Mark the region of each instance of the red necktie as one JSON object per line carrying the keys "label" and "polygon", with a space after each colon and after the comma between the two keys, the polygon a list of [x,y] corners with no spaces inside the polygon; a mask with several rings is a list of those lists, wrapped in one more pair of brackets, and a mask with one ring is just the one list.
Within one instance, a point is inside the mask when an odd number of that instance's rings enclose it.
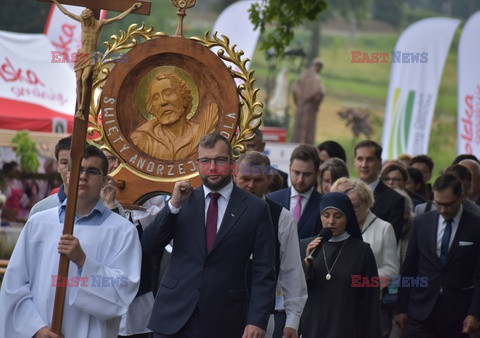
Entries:
{"label": "red necktie", "polygon": [[210,251],[215,239],[217,231],[218,207],[217,200],[221,195],[218,193],[209,193],[210,201],[209,206],[207,211],[206,226],[206,243],[207,251]]}

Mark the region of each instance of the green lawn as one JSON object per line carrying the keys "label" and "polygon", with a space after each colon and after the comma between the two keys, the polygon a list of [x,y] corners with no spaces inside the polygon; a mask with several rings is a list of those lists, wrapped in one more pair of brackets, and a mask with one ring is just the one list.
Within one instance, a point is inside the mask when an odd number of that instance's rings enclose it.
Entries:
{"label": "green lawn", "polygon": [[[323,41],[331,41],[323,46],[321,50],[321,56],[325,63],[325,67],[322,75],[328,95],[351,106],[368,107],[370,108],[377,123],[373,123],[375,129],[373,137],[378,142],[381,138],[381,131],[388,86],[391,63],[351,63],[351,50],[358,50],[369,53],[374,52],[388,52],[394,49],[398,34],[392,33],[359,33],[353,46],[347,36],[327,32]],[[457,86],[457,56],[458,34],[457,34],[450,50],[440,84],[431,133],[428,154],[433,157],[436,164],[435,171],[435,176],[448,166],[456,155],[456,136]],[[339,134],[336,138],[345,146],[351,149],[352,139]],[[328,124],[324,124],[326,129],[333,129]],[[353,150],[347,150],[347,153],[352,154]]]}

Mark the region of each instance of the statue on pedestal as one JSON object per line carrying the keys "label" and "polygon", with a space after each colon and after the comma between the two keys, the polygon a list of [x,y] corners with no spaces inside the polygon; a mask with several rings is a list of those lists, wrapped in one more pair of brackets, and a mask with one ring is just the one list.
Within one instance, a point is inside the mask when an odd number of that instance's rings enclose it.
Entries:
{"label": "statue on pedestal", "polygon": [[323,63],[320,59],[315,58],[312,63],[311,67],[306,70],[297,80],[294,84],[293,89],[294,101],[296,106],[296,110],[293,134],[291,141],[295,143],[313,144],[315,138],[316,120],[319,107],[324,97],[325,92],[319,73],[323,67]]}

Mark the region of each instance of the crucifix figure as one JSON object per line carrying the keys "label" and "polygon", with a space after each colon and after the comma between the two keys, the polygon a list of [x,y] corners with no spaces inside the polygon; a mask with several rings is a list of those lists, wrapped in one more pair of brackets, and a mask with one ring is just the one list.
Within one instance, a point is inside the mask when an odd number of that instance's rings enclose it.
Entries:
{"label": "crucifix figure", "polygon": [[96,19],[92,10],[88,8],[82,11],[81,15],[76,15],[70,12],[56,0],[52,0],[58,7],[60,11],[69,17],[81,23],[81,46],[77,53],[77,60],[74,67],[76,75],[77,108],[76,117],[82,118],[86,118],[85,111],[88,110],[89,103],[87,100],[87,80],[92,74],[94,66],[94,56],[96,52],[96,48],[101,31],[104,25],[121,20],[130,13],[143,5],[139,2],[134,3],[130,8],[115,17],[107,19]]}

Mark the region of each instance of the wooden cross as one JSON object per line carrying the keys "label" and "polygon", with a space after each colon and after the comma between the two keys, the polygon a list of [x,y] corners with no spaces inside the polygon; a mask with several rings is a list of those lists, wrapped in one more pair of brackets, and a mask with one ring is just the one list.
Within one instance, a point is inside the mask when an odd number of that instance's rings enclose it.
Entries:
{"label": "wooden cross", "polygon": [[[66,5],[80,6],[88,8],[94,10],[102,10],[100,9],[111,10],[121,12],[125,11],[135,3],[138,2],[143,5],[139,8],[134,10],[132,13],[146,15],[150,15],[150,1],[142,0],[137,1],[129,0],[71,0],[60,0],[59,3]],[[41,0],[39,1],[52,3],[49,0]]]}
{"label": "wooden cross", "polygon": [[[97,42],[101,29],[104,25],[121,19],[130,13],[150,15],[150,2],[143,0],[59,0],[56,4],[64,14],[82,23],[82,46],[79,51],[87,54],[95,51]],[[71,152],[71,167],[63,234],[73,234],[81,161],[84,155],[92,85],[93,66],[89,57],[83,64],[77,62],[75,67],[77,82],[77,104],[72,137]],[[60,335],[62,323],[67,283],[60,283],[56,290],[51,331]],[[84,17],[75,15],[67,11],[61,4],[81,6],[90,9],[91,19],[94,24],[93,28],[85,29],[82,21]],[[60,255],[58,274],[63,281],[68,277],[69,259],[64,255]],[[119,11],[123,13],[114,18],[99,20],[100,9]],[[50,0],[39,0],[46,2]],[[139,8],[137,3],[141,4]]]}

